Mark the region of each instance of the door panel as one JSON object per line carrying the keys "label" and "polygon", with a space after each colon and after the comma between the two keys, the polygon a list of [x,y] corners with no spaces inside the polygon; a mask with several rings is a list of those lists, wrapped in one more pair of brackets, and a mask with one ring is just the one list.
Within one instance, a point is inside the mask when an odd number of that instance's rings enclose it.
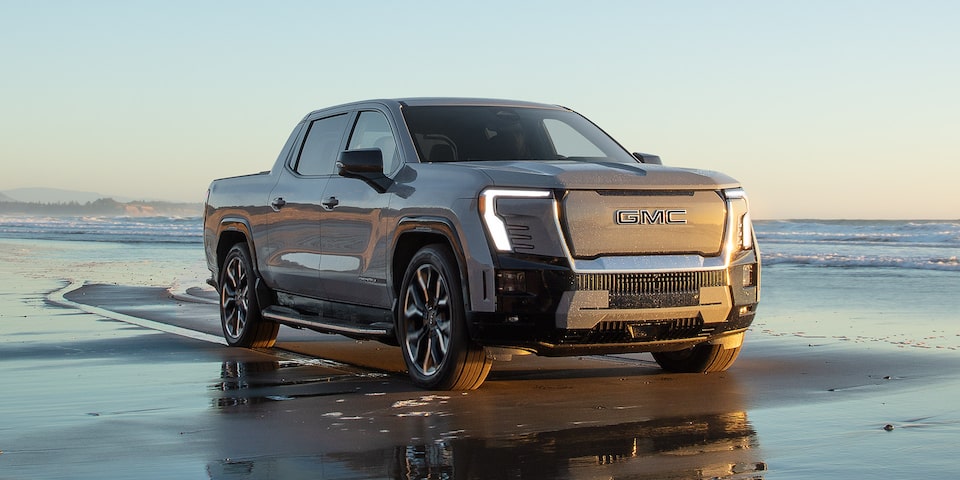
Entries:
{"label": "door panel", "polygon": [[[326,298],[334,301],[388,308],[391,302],[386,279],[386,242],[389,235],[384,230],[382,214],[388,203],[390,193],[379,193],[363,180],[338,176],[330,178],[324,189],[321,222],[322,231],[320,267]],[[388,121],[382,113],[374,111],[360,111],[348,143],[348,149],[380,148],[388,169],[394,168],[399,162],[395,139]]]}
{"label": "door panel", "polygon": [[335,197],[339,202],[335,207],[325,209],[321,217],[321,227],[324,233],[321,240],[320,274],[325,288],[324,297],[334,301],[389,308],[390,302],[387,293],[385,240],[387,236],[382,230],[381,214],[388,196],[378,193],[363,180],[341,178],[331,178],[324,191],[325,201]]}
{"label": "door panel", "polygon": [[270,282],[275,289],[295,294],[319,298],[323,295],[323,286],[320,280],[320,268],[322,249],[322,194],[334,171],[337,154],[342,148],[349,115],[345,113],[312,120],[297,154],[282,171],[280,178],[269,198],[272,208],[266,246],[263,250]]}
{"label": "door panel", "polygon": [[272,202],[282,201],[282,205],[276,206],[271,214],[271,221],[266,246],[263,250],[274,288],[286,292],[314,297],[319,297],[322,293],[319,278],[321,242],[321,195],[329,177],[302,178],[285,171],[270,197]]}

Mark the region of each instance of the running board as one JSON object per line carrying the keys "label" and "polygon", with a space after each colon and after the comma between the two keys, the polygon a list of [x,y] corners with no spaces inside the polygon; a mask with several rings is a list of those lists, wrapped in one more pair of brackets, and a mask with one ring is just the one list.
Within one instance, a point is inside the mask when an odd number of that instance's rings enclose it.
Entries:
{"label": "running board", "polygon": [[297,327],[302,327],[325,332],[343,334],[349,336],[393,336],[392,326],[382,323],[377,323],[366,326],[356,325],[322,317],[318,315],[305,315],[295,310],[285,307],[271,306],[262,310],[262,316],[266,319],[280,323]]}

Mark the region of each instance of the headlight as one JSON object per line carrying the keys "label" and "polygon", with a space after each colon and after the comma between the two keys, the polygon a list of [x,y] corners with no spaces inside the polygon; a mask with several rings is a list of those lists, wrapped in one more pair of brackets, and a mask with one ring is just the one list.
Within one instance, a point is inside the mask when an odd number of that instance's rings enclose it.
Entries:
{"label": "headlight", "polygon": [[749,212],[740,217],[740,245],[742,250],[748,250],[753,248],[753,230],[752,223]]}
{"label": "headlight", "polygon": [[736,222],[732,227],[736,228],[736,236],[729,239],[731,242],[736,241],[735,247],[740,250],[751,250],[754,246],[753,240],[754,234],[748,204],[747,195],[742,189],[738,188],[723,191],[731,214],[730,221],[736,220]]}
{"label": "headlight", "polygon": [[498,198],[546,198],[551,196],[551,191],[529,190],[487,189],[480,193],[479,204],[481,218],[494,243],[495,248],[499,251],[507,252],[512,251],[512,247],[506,224],[503,218],[497,212],[496,202]]}

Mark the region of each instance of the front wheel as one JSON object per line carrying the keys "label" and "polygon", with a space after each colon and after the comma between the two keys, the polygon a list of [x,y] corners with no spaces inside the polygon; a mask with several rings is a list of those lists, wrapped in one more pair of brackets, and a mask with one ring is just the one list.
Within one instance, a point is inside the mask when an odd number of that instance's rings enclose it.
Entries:
{"label": "front wheel", "polygon": [[428,245],[417,252],[408,265],[401,285],[398,315],[398,339],[409,374],[416,385],[422,388],[438,390],[471,390],[479,387],[489,372],[492,362],[487,358],[483,348],[470,340],[466,328],[464,304],[459,272],[456,260],[449,248],[443,245]]}
{"label": "front wheel", "polygon": [[251,257],[246,244],[240,243],[235,245],[228,251],[219,274],[219,298],[221,322],[225,339],[230,346],[265,348],[274,346],[279,328],[279,323],[266,321],[262,318],[260,308],[255,291],[256,275],[252,267]]}
{"label": "front wheel", "polygon": [[725,371],[732,366],[739,354],[741,347],[727,348],[719,344],[701,344],[690,348],[678,351],[653,352],[653,357],[664,370],[680,373],[705,373]]}

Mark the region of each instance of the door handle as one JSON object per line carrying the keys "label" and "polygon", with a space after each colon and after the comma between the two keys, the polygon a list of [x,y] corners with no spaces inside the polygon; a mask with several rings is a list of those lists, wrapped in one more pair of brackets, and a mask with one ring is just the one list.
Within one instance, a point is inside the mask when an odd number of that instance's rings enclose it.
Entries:
{"label": "door handle", "polygon": [[339,200],[335,197],[329,197],[322,202],[322,204],[326,209],[331,210],[338,205],[339,205]]}
{"label": "door handle", "polygon": [[271,207],[272,207],[274,211],[279,211],[286,204],[285,200],[281,197],[276,197],[278,198],[273,199],[271,203]]}

